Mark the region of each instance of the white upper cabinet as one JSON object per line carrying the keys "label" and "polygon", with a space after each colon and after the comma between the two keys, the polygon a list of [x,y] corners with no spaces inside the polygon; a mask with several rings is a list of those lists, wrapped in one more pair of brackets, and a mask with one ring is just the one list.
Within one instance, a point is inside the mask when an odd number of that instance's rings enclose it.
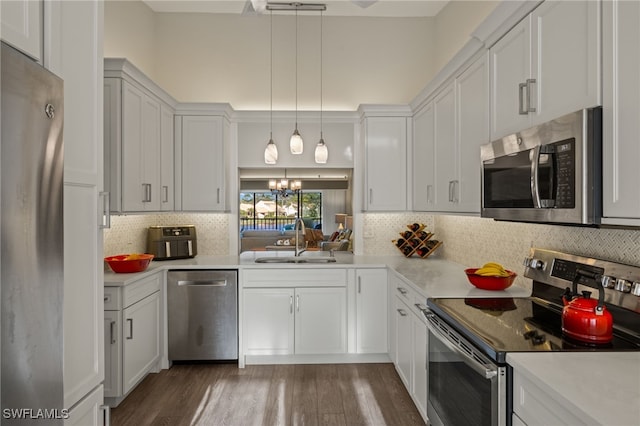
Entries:
{"label": "white upper cabinet", "polygon": [[640,134],[640,52],[640,3],[625,1],[606,1],[603,8],[603,51],[604,55],[603,126],[603,223],[640,226],[640,192],[637,185],[640,180],[640,144],[637,139]]}
{"label": "white upper cabinet", "polygon": [[0,2],[0,10],[1,24],[0,37],[2,40],[28,55],[37,61],[41,62],[43,51],[43,0],[4,0]]}
{"label": "white upper cabinet", "polygon": [[452,189],[455,202],[455,212],[479,213],[481,188],[480,179],[480,147],[490,141],[489,128],[489,74],[488,55],[485,51],[477,60],[456,78],[456,110],[457,114],[456,129],[458,148],[458,175]]}
{"label": "white upper cabinet", "polygon": [[435,177],[434,172],[434,147],[435,143],[434,134],[434,113],[433,102],[429,102],[414,114],[413,119],[413,125],[412,166],[413,183],[412,188],[413,192],[412,203],[414,211],[432,211],[434,208]]}
{"label": "white upper cabinet", "polygon": [[224,211],[226,206],[225,199],[225,140],[229,138],[230,127],[229,122],[225,117],[200,115],[201,116],[176,116],[176,159],[176,210],[189,211]]}
{"label": "white upper cabinet", "polygon": [[407,125],[408,118],[403,116],[395,117],[376,117],[364,117],[363,127],[365,140],[365,178],[364,211],[405,211],[407,207]]}
{"label": "white upper cabinet", "polygon": [[173,121],[175,101],[126,59],[104,59],[104,141],[105,187],[110,193],[110,207],[112,212],[153,212],[174,209],[174,125]]}
{"label": "white upper cabinet", "polygon": [[491,65],[491,136],[492,140],[580,109],[600,105],[600,74],[600,1],[545,1],[511,30],[490,49]]}
{"label": "white upper cabinet", "polygon": [[413,172],[413,210],[422,211],[480,213],[480,145],[489,142],[489,89],[487,55],[485,51],[475,61],[441,89],[430,102],[426,104],[414,115]]}

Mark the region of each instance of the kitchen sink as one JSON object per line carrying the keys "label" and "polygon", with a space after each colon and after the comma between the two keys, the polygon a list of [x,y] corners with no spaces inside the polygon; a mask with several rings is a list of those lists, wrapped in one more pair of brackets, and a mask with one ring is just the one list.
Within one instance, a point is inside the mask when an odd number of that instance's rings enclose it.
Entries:
{"label": "kitchen sink", "polygon": [[292,256],[287,257],[260,257],[255,259],[255,263],[335,263],[337,258],[333,257],[327,256],[300,257]]}

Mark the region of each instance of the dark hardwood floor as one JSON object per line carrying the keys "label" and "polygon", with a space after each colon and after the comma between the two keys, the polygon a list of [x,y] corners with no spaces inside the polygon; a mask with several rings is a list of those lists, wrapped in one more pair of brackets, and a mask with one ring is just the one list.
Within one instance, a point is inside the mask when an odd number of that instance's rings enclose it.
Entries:
{"label": "dark hardwood floor", "polygon": [[218,425],[240,426],[251,425],[316,425],[320,426],[387,425],[425,425],[391,363],[383,364],[272,365],[250,366],[240,370],[236,364],[181,364],[155,374],[150,374],[119,406],[111,411],[111,422],[113,426],[136,425]]}

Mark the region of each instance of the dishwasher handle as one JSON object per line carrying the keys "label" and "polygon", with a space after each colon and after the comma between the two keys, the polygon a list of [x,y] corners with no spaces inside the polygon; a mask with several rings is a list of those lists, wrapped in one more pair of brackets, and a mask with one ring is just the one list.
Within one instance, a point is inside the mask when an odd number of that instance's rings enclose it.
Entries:
{"label": "dishwasher handle", "polygon": [[221,280],[178,280],[178,286],[188,286],[209,287],[222,287],[227,286],[227,279]]}

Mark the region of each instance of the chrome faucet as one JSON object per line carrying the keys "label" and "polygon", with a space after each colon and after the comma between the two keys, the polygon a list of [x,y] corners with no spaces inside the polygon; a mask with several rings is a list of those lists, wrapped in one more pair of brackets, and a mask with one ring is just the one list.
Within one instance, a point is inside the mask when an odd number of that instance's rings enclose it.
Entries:
{"label": "chrome faucet", "polygon": [[[304,223],[301,218],[296,218],[294,225],[295,237],[295,252],[294,256],[298,256],[306,250],[306,245],[305,243],[304,248],[300,249],[299,246],[299,231],[302,230],[303,236],[303,243],[304,245],[306,235],[306,231]],[[300,227],[297,225],[300,224]]]}

